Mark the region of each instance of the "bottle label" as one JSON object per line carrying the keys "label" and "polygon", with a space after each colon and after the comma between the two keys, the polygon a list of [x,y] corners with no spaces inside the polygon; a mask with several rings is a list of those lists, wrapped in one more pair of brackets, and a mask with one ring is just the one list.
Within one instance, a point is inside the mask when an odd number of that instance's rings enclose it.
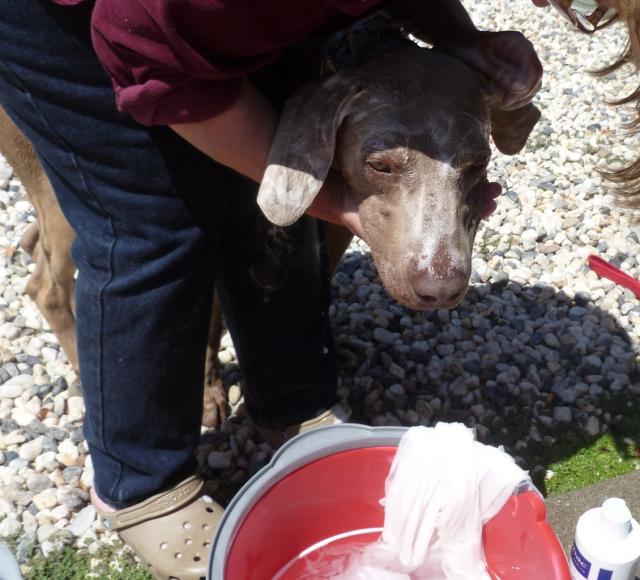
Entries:
{"label": "bottle label", "polygon": [[591,563],[585,558],[579,550],[574,542],[571,552],[571,558],[572,562],[576,569],[584,578],[588,578],[591,567]]}
{"label": "bottle label", "polygon": [[596,580],[611,580],[611,579],[613,575],[613,571],[604,569],[600,569],[599,573]]}

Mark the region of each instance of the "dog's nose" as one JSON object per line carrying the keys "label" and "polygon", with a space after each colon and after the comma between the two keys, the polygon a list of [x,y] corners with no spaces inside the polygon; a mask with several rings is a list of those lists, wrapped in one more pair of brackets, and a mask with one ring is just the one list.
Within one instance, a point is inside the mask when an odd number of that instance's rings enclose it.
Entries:
{"label": "dog's nose", "polygon": [[452,307],[460,301],[466,290],[468,283],[469,276],[460,270],[454,268],[449,270],[443,275],[428,269],[414,271],[411,277],[412,287],[415,293],[425,304],[428,308],[448,307]]}

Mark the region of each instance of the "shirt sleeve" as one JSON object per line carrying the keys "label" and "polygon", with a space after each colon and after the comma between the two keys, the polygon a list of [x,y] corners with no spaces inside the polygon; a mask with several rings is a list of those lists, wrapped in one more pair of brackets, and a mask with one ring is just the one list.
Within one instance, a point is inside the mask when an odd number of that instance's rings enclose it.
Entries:
{"label": "shirt sleeve", "polygon": [[315,29],[341,13],[351,17],[360,14],[383,1],[376,0],[97,0],[92,15],[92,35],[94,47],[102,64],[111,77],[119,110],[130,114],[139,122],[147,125],[195,122],[213,117],[227,109],[239,96],[242,77],[266,66],[275,60],[284,48],[302,40]]}
{"label": "shirt sleeve", "polygon": [[325,0],[327,4],[333,7],[337,10],[346,15],[353,16],[358,16],[371,9],[385,4],[389,4],[391,0]]}
{"label": "shirt sleeve", "polygon": [[111,77],[118,110],[129,113],[139,122],[146,125],[173,124],[201,121],[213,117],[228,108],[238,97],[241,86],[241,77],[251,70],[251,66],[235,67],[211,57],[206,58],[201,52],[179,33],[166,2],[148,2],[133,0],[97,0],[92,16],[92,37],[95,50],[103,66]]}

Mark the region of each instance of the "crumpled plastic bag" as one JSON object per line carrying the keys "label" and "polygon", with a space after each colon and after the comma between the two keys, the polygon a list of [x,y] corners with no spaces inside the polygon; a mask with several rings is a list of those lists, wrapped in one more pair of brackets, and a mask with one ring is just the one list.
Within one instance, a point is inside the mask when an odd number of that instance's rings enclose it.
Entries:
{"label": "crumpled plastic bag", "polygon": [[340,580],[489,580],[482,543],[482,525],[499,512],[516,488],[523,482],[529,481],[528,475],[502,450],[476,442],[473,431],[459,423],[438,423],[434,428],[415,427],[408,430],[402,438],[385,484],[385,497],[381,502],[385,507],[384,529],[380,541],[368,545],[351,556],[345,571],[331,578]]}

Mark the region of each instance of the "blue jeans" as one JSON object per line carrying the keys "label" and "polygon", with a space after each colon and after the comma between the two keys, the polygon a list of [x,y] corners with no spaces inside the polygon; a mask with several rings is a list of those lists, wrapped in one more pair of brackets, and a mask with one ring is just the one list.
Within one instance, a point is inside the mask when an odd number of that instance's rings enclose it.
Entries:
{"label": "blue jeans", "polygon": [[78,268],[76,295],[80,374],[86,405],[84,430],[94,465],[96,490],[101,498],[119,509],[137,502],[194,473],[194,450],[199,440],[202,405],[203,367],[213,288],[218,290],[244,375],[246,408],[258,425],[278,427],[302,421],[335,402],[336,364],[328,316],[329,278],[321,233],[315,220],[306,218],[276,235],[256,207],[257,185],[206,157],[165,127],[143,127],[115,109],[112,85],[93,52],[89,34],[90,6],[60,7],[47,0],[0,0],[0,103],[32,142],[52,183],[64,213],[77,234],[72,256]]}

